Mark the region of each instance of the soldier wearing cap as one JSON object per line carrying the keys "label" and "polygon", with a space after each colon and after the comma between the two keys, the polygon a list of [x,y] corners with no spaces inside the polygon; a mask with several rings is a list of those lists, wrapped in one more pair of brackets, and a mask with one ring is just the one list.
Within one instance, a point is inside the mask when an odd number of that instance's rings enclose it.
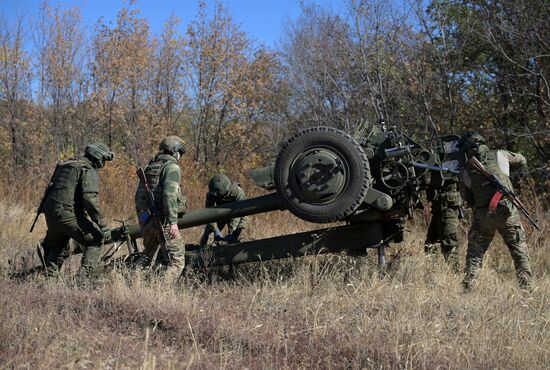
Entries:
{"label": "soldier wearing cap", "polygon": [[57,274],[69,252],[69,242],[71,238],[79,243],[84,250],[79,275],[85,277],[97,277],[102,243],[110,239],[110,232],[104,214],[99,205],[99,169],[103,167],[106,161],[113,161],[114,155],[106,145],[100,142],[95,142],[86,146],[84,155],[69,159],[58,163],[43,208],[48,229],[45,237],[41,244],[44,251],[44,258],[48,275],[53,276]]}
{"label": "soldier wearing cap", "polygon": [[[510,201],[501,198],[502,194],[496,191],[495,187],[479,172],[466,166],[459,175],[465,189],[463,197],[474,210],[473,222],[468,235],[468,244],[465,267],[464,287],[468,289],[482,264],[483,258],[491,242],[496,230],[500,233],[509,249],[514,262],[520,287],[530,289],[532,282],[532,274],[530,266],[525,234],[518,210]],[[483,165],[487,171],[498,177],[509,189],[513,190],[510,178],[510,168],[526,166],[526,160],[523,155],[504,150],[490,150],[480,133],[471,132],[464,135],[461,139],[459,145],[468,158],[475,156]]]}
{"label": "soldier wearing cap", "polygon": [[176,136],[168,136],[160,142],[158,153],[154,159],[149,162],[144,171],[149,188],[153,193],[161,222],[164,226],[165,232],[168,237],[167,243],[168,255],[163,255],[163,251],[158,251],[160,230],[156,228],[154,222],[150,222],[145,190],[141,182],[136,191],[135,198],[136,210],[142,229],[144,249],[143,258],[138,262],[143,265],[158,264],[164,265],[163,269],[165,281],[169,283],[175,282],[183,270],[185,263],[182,238],[177,224],[178,216],[185,213],[186,201],[180,187],[181,171],[177,161],[187,152],[184,140]]}
{"label": "soldier wearing cap", "polygon": [[[246,199],[245,193],[238,183],[234,183],[225,174],[216,174],[211,179],[208,186],[209,190],[206,195],[206,199],[205,206],[208,208]],[[225,241],[231,243],[239,242],[239,237],[241,233],[247,226],[247,217],[238,217],[225,222],[211,223],[206,226],[200,241],[200,246],[206,246],[209,242],[210,235],[214,234],[214,241]],[[228,228],[228,234],[224,237],[221,231],[227,224]]]}

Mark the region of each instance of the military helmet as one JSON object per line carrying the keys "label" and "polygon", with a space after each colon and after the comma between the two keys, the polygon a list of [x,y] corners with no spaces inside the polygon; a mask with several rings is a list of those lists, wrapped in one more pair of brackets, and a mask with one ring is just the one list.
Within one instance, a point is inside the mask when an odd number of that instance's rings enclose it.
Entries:
{"label": "military helmet", "polygon": [[184,140],[177,136],[168,136],[161,141],[159,145],[159,150],[162,151],[168,152],[174,155],[174,154],[179,153],[179,157],[186,153],[186,146]]}
{"label": "military helmet", "polygon": [[222,174],[215,174],[211,179],[208,186],[209,187],[209,191],[214,197],[218,197],[223,196],[229,192],[231,188],[232,183],[230,179],[226,175]]}
{"label": "military helmet", "polygon": [[86,146],[85,151],[85,155],[92,161],[100,168],[103,167],[105,161],[111,161],[114,157],[114,153],[110,150],[108,146],[102,142],[96,141]]}
{"label": "military helmet", "polygon": [[486,142],[482,135],[476,132],[468,132],[462,136],[458,143],[459,147],[462,151],[466,151],[470,149],[477,148],[481,145],[486,144]]}

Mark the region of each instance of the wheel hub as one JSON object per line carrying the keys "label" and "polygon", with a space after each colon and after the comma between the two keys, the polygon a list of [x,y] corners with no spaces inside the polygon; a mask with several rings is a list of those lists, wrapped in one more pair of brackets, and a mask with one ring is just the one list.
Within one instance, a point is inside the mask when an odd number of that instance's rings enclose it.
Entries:
{"label": "wheel hub", "polygon": [[322,204],[330,202],[339,196],[344,189],[347,181],[346,171],[342,161],[338,153],[324,148],[317,148],[308,150],[296,158],[291,170],[293,174],[294,181],[292,181],[294,189],[299,198],[314,204]]}

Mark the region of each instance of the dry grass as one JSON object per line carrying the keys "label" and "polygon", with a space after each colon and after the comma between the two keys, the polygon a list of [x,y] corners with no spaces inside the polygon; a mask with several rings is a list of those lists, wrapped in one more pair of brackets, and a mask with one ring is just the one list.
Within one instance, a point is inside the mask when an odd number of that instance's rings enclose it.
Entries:
{"label": "dry grass", "polygon": [[[32,242],[45,230],[42,222],[32,236],[26,232],[33,214],[28,210],[4,203],[0,207],[0,269],[0,368],[313,368],[508,368],[541,369],[550,367],[550,260],[547,234],[550,224],[545,222],[543,232],[529,235],[529,241],[537,288],[531,295],[517,289],[511,258],[499,237],[493,244],[477,288],[465,294],[460,287],[461,276],[453,274],[441,260],[425,258],[422,253],[423,225],[412,225],[405,243],[394,246],[390,254],[400,251],[401,257],[384,277],[378,274],[373,257],[353,259],[342,256],[311,257],[287,262],[248,266],[238,269],[235,279],[212,283],[191,275],[180,287],[166,288],[154,279],[123,271],[112,271],[107,284],[93,288],[75,286],[68,271],[62,281],[45,281],[39,278],[24,281],[8,280],[8,259],[33,265]],[[257,238],[311,226],[276,213],[253,218],[251,237]],[[196,240],[201,230],[191,230],[185,234]]]}

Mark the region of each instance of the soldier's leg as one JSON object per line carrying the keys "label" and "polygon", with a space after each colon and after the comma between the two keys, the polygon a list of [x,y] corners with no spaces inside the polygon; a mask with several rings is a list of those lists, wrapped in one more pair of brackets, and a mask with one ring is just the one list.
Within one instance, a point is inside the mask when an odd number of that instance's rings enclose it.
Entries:
{"label": "soldier's leg", "polygon": [[[174,283],[181,274],[185,266],[185,259],[183,239],[180,233],[180,236],[176,238],[172,238],[167,240],[167,247],[169,255],[169,261],[167,264],[164,276],[165,282],[170,283],[168,284]],[[166,227],[166,234],[169,235],[169,227]]]}
{"label": "soldier's leg", "polygon": [[441,247],[444,258],[449,265],[455,272],[459,272],[459,260],[458,245],[459,247],[458,238],[459,214],[459,209],[455,207],[448,207],[443,213],[441,221]]}
{"label": "soldier's leg", "polygon": [[72,234],[70,237],[85,247],[81,261],[81,268],[84,274],[96,273],[100,264],[102,241],[103,243],[103,234],[97,225],[83,215],[77,215],[76,217],[77,229],[71,229]]}
{"label": "soldier's leg", "polygon": [[525,234],[519,214],[514,210],[511,216],[507,218],[506,223],[498,229],[508,247],[515,265],[519,285],[523,288],[529,288],[532,283],[532,273],[529,260],[528,251]]}
{"label": "soldier's leg", "polygon": [[494,222],[487,217],[485,210],[477,210],[471,227],[468,236],[468,244],[465,263],[465,274],[463,284],[465,288],[469,288],[482,264],[483,258],[494,236],[495,231]]}
{"label": "soldier's leg", "polygon": [[211,244],[213,242],[209,239],[213,239],[210,237],[214,230],[210,224],[209,224],[207,225],[206,225],[203,233],[200,240],[199,245],[203,247]]}
{"label": "soldier's leg", "polygon": [[63,252],[67,249],[69,240],[70,238],[63,233],[62,227],[58,224],[56,219],[48,216],[46,216],[46,221],[48,228],[46,235],[42,243],[47,271],[48,276],[56,276],[64,260],[62,256]]}
{"label": "soldier's leg", "polygon": [[151,221],[144,226],[142,231],[143,237],[143,243],[144,249],[142,254],[143,258],[140,258],[137,263],[143,267],[150,265],[153,258],[159,246],[159,233],[155,226]]}
{"label": "soldier's leg", "polygon": [[440,214],[438,210],[438,205],[434,202],[432,203],[431,218],[430,223],[428,229],[424,246],[425,253],[429,255],[436,253],[436,245],[439,241],[440,235],[439,236],[440,224]]}

